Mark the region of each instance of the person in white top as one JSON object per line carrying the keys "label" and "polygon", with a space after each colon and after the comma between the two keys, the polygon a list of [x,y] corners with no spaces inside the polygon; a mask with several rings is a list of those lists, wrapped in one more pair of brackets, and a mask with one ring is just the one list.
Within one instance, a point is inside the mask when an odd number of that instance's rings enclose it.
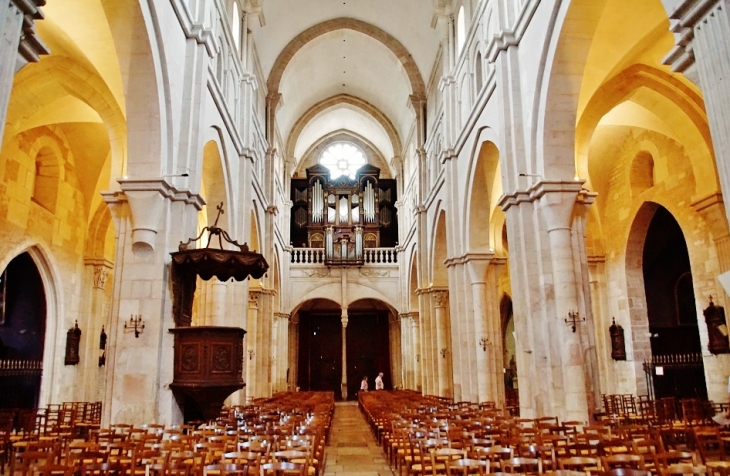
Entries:
{"label": "person in white top", "polygon": [[384,375],[381,371],[376,378],[375,381],[375,389],[378,390],[383,390],[384,388],[383,375]]}
{"label": "person in white top", "polygon": [[368,389],[368,379],[366,375],[362,380],[361,383],[360,387],[360,391],[367,391]]}

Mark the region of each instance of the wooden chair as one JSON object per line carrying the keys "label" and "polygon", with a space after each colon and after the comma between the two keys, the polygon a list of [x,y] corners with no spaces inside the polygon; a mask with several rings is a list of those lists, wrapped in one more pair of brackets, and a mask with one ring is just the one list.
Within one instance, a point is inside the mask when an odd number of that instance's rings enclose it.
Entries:
{"label": "wooden chair", "polygon": [[242,464],[219,463],[217,464],[212,464],[204,466],[203,471],[203,476],[216,475],[214,476],[232,475],[247,476],[249,469],[248,465]]}
{"label": "wooden chair", "polygon": [[628,468],[615,468],[603,472],[601,476],[650,476],[653,474],[646,470],[639,470]]}
{"label": "wooden chair", "polygon": [[656,455],[657,464],[660,471],[674,465],[686,465],[697,466],[697,458],[695,452],[681,451],[666,451]]}
{"label": "wooden chair", "polygon": [[306,466],[301,464],[281,462],[274,463],[265,463],[260,466],[260,476],[275,476],[292,475],[305,476]]}
{"label": "wooden chair", "polygon": [[458,475],[465,476],[471,476],[476,475],[481,476],[485,476],[490,473],[489,468],[489,460],[485,461],[477,459],[462,458],[464,459],[452,460],[446,460],[446,472],[447,476],[454,476]]}
{"label": "wooden chair", "polygon": [[502,464],[504,472],[513,474],[517,473],[534,475],[543,473],[542,461],[538,458],[534,458],[516,457],[518,458],[513,458],[502,461]]}
{"label": "wooden chair", "polygon": [[568,470],[586,472],[601,472],[601,463],[599,458],[594,457],[573,456],[575,457],[562,458],[557,461],[561,470]]}
{"label": "wooden chair", "polygon": [[620,468],[628,468],[640,470],[646,470],[644,459],[641,455],[627,454],[615,454],[601,457],[603,468],[605,470]]}
{"label": "wooden chair", "polygon": [[710,476],[706,467],[688,464],[674,464],[676,465],[671,465],[666,468],[662,468],[660,474],[663,476],[692,475],[703,476]]}
{"label": "wooden chair", "polygon": [[122,469],[119,465],[110,463],[103,463],[101,464],[85,464],[80,467],[80,476],[118,476]]}

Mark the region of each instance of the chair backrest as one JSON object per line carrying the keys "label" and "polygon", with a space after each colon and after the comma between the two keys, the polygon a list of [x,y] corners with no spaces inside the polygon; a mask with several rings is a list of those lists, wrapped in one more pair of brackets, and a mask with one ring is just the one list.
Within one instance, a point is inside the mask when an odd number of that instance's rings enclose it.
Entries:
{"label": "chair backrest", "polygon": [[681,464],[696,465],[697,463],[697,458],[695,452],[681,451],[664,451],[666,452],[656,454],[656,458],[659,469],[665,469],[670,466]]}
{"label": "chair backrest", "polygon": [[537,474],[542,474],[543,471],[542,462],[539,458],[530,458],[519,457],[515,458],[512,458],[502,461],[503,472],[512,473]]}
{"label": "chair backrest", "polygon": [[212,464],[204,466],[203,471],[203,476],[208,476],[209,472],[213,472],[217,476],[228,475],[232,475],[247,476],[249,468],[248,464],[232,464],[220,463],[218,464]]}
{"label": "chair backrest", "polygon": [[650,471],[644,470],[640,470],[628,468],[613,468],[615,469],[610,469],[603,472],[601,476],[649,476],[651,475]]}
{"label": "chair backrest", "polygon": [[607,455],[602,457],[603,466],[605,470],[616,468],[631,468],[641,470],[645,470],[646,468],[643,456],[632,454],[618,454],[614,455]]}
{"label": "chair backrest", "polygon": [[271,475],[276,476],[285,474],[290,475],[297,474],[300,476],[306,476],[306,465],[293,463],[279,462],[277,463],[269,463],[261,464],[259,468],[260,476],[267,476]]}

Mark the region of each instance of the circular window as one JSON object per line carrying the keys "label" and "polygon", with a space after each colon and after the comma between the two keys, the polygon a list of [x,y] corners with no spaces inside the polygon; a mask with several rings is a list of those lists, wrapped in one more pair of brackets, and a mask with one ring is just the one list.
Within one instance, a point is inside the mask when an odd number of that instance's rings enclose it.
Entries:
{"label": "circular window", "polygon": [[319,162],[330,170],[330,178],[334,179],[343,175],[347,176],[351,179],[355,178],[356,171],[363,165],[368,163],[362,151],[357,147],[351,143],[339,142],[331,145],[325,149],[320,158]]}

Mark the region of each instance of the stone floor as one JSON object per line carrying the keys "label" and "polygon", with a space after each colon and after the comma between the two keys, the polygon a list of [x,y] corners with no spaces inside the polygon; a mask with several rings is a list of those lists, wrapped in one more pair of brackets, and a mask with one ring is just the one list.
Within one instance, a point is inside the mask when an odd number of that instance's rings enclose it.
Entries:
{"label": "stone floor", "polygon": [[393,476],[394,474],[388,464],[381,448],[377,443],[356,403],[358,402],[337,402],[330,432],[330,440],[325,452],[326,456],[324,472],[324,476],[336,476],[340,475],[357,476]]}

